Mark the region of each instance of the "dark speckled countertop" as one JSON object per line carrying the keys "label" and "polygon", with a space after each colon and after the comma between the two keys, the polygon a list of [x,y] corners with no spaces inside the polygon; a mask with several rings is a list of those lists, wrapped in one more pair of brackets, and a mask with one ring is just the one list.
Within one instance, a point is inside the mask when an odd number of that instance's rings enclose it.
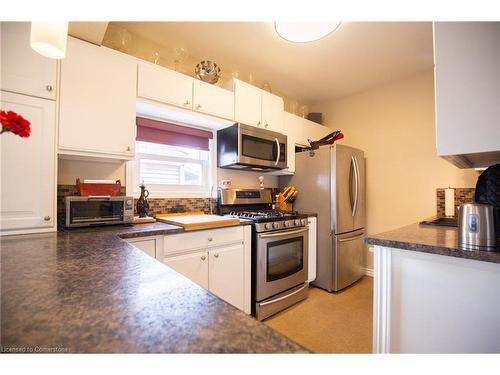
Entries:
{"label": "dark speckled countertop", "polygon": [[182,232],[182,228],[160,223],[130,226],[75,230],[68,232],[1,237],[1,331],[0,340],[2,352],[119,353],[279,353],[306,352],[306,350],[280,334],[211,294],[160,262],[150,257],[120,238],[155,235]]}
{"label": "dark speckled countertop", "polygon": [[471,250],[463,250],[458,247],[458,234],[456,228],[432,226],[419,224],[413,224],[395,230],[372,236],[366,237],[366,242],[369,244],[415,251],[442,255],[496,263],[500,263],[500,252],[495,252]]}

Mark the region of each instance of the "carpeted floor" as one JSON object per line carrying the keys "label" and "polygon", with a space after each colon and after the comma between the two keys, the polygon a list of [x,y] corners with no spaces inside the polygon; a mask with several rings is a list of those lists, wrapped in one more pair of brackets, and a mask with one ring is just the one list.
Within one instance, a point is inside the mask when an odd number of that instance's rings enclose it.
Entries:
{"label": "carpeted floor", "polygon": [[330,293],[318,288],[311,287],[307,299],[267,319],[264,323],[313,352],[320,353],[372,353],[373,282],[373,278],[365,276],[355,284],[337,293]]}

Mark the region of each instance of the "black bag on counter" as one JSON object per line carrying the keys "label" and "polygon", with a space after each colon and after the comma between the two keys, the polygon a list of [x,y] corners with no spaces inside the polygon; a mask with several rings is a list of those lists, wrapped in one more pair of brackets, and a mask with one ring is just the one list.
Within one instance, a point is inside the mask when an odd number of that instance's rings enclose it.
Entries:
{"label": "black bag on counter", "polygon": [[495,220],[495,226],[496,236],[500,238],[500,164],[496,164],[486,169],[479,177],[476,186],[474,199],[476,203],[480,203],[493,205],[495,208],[494,212]]}

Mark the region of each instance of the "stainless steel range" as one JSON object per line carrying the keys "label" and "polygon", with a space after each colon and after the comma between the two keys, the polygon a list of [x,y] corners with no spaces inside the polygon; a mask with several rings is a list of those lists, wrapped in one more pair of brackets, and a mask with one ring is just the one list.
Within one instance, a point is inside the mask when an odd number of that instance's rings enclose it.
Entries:
{"label": "stainless steel range", "polygon": [[262,320],[306,298],[308,290],[307,276],[308,264],[308,225],[307,216],[296,213],[288,213],[272,210],[272,189],[225,189],[219,191],[219,209],[221,214],[233,215],[253,221],[252,237],[252,313],[258,320]]}

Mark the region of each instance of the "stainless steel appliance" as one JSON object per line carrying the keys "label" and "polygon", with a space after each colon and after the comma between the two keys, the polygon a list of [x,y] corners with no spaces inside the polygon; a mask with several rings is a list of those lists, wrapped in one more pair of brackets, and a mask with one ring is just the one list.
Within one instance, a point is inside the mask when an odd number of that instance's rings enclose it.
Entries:
{"label": "stainless steel appliance", "polygon": [[252,313],[258,320],[262,320],[306,298],[308,291],[308,225],[307,216],[296,213],[286,213],[270,209],[272,202],[271,189],[224,189],[219,191],[219,206],[221,214],[229,214],[253,221],[252,237]]}
{"label": "stainless steel appliance", "polygon": [[487,204],[470,203],[460,205],[458,219],[459,247],[469,250],[476,250],[495,251],[496,247],[496,242],[494,218],[494,206]]}
{"label": "stainless steel appliance", "polygon": [[133,198],[128,196],[69,196],[65,198],[65,207],[66,213],[65,226],[69,228],[74,227],[81,227],[132,223],[134,211],[133,206]]}
{"label": "stainless steel appliance", "polygon": [[245,170],[260,170],[275,169],[275,170],[287,168],[287,136],[276,132],[239,123],[237,123],[229,127],[222,129],[217,132],[217,142],[218,166],[222,168],[227,168]]}
{"label": "stainless steel appliance", "polygon": [[364,155],[363,151],[343,145],[324,146],[316,150],[296,153],[296,168],[294,176],[287,182],[294,185],[300,192],[294,204],[294,208],[300,211],[317,213],[317,231],[318,235],[317,248],[317,276],[313,284],[329,291],[338,291],[352,284],[364,275],[365,229],[365,174]]}

